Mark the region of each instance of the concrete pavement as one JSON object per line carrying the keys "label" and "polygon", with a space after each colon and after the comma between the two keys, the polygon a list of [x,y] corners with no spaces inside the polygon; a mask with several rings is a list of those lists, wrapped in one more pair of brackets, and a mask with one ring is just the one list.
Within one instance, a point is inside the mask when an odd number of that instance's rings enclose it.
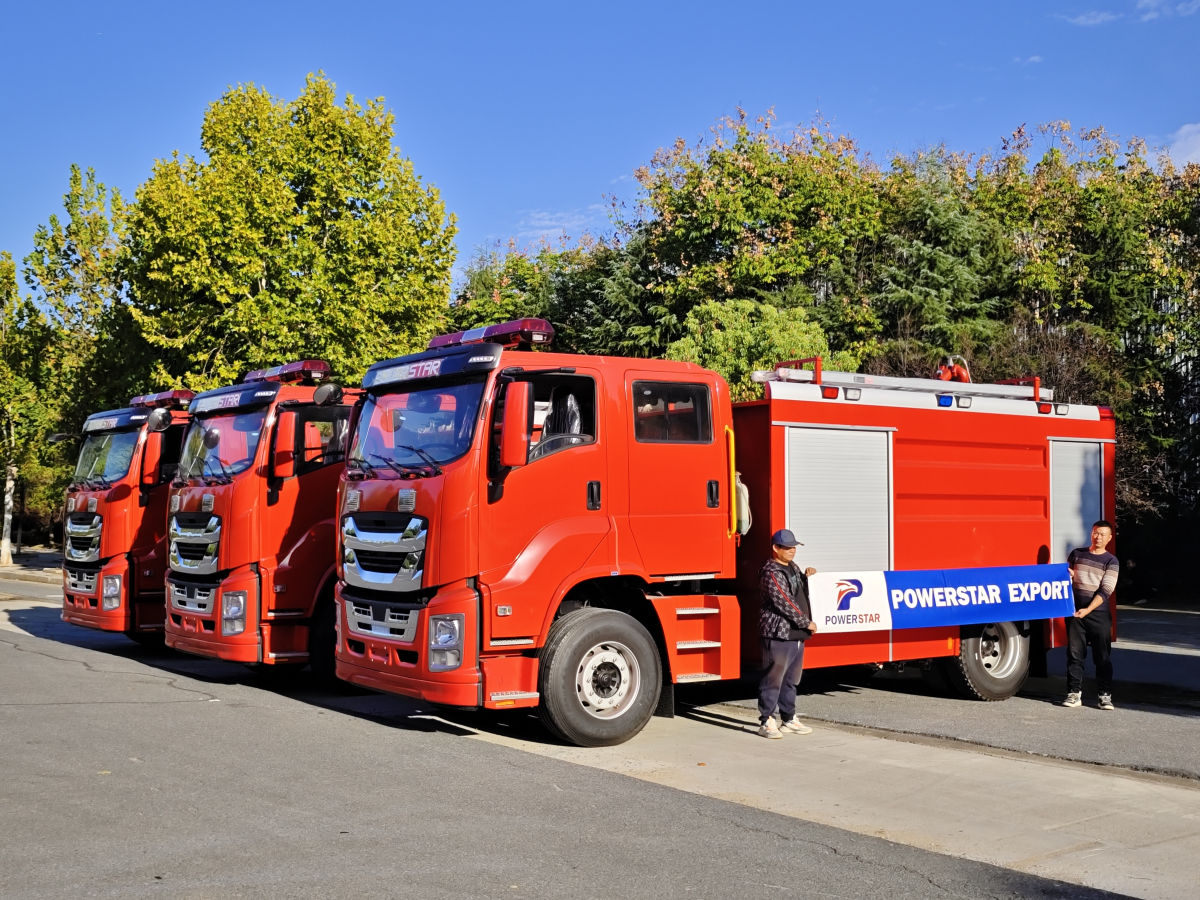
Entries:
{"label": "concrete pavement", "polygon": [[[695,709],[674,719],[655,718],[635,740],[615,748],[585,749],[547,744],[544,737],[483,718],[424,709],[410,717],[443,720],[459,728],[476,722],[476,738],[529,752],[911,846],[1099,889],[1150,898],[1194,897],[1200,848],[1200,782],[918,737],[814,721],[814,734],[767,742],[754,736],[755,712],[739,704],[716,704]],[[51,602],[22,599],[0,605],[0,629],[18,631],[9,614],[23,608],[55,605]],[[396,698],[369,695],[349,701],[354,704],[393,704]]]}
{"label": "concrete pavement", "polygon": [[[518,745],[526,751],[738,803],[911,846],[1100,889],[1146,898],[1192,898],[1197,888],[1196,859],[1200,858],[1200,783],[1085,764],[1058,761],[817,722],[811,735],[789,735],[779,741],[762,740],[750,732],[757,724],[754,712],[731,706],[700,708],[688,717],[654,720],[635,740],[615,748],[582,749],[522,741]],[[481,739],[513,743],[502,735],[480,732]]]}

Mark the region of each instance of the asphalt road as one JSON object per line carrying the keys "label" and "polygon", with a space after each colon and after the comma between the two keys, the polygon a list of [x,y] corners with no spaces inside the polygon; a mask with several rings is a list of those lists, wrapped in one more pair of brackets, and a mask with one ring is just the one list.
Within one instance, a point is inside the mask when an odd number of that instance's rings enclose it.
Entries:
{"label": "asphalt road", "polygon": [[[760,896],[1093,896],[1105,888],[1145,897],[1191,896],[1200,837],[1200,776],[1195,758],[1197,699],[1185,686],[1119,681],[1126,653],[1153,653],[1187,674],[1197,659],[1177,618],[1157,623],[1170,643],[1120,651],[1116,713],[1057,708],[1058,681],[1033,681],[1020,697],[998,704],[967,703],[933,693],[914,675],[883,679],[806,679],[800,707],[817,727],[813,736],[766,743],[744,729],[754,717],[744,692],[732,687],[682,695],[679,718],[654,720],[643,735],[621,748],[586,751],[553,743],[530,716],[455,713],[370,693],[321,694],[305,682],[261,678],[239,666],[139,648],[121,637],[64,625],[52,601],[0,601],[0,747],[7,775],[0,788],[6,835],[0,846],[0,895],[17,897],[170,895],[175,896],[348,896],[368,891],[386,896],[691,897]],[[1081,806],[1109,795],[1100,809]]]}

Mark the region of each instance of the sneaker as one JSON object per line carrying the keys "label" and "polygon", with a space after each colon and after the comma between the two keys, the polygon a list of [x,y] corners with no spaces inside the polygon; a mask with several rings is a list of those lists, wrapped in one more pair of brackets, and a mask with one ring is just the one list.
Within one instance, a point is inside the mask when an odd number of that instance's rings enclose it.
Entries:
{"label": "sneaker", "polygon": [[781,739],[783,735],[773,716],[760,726],[757,732],[759,736],[770,739]]}
{"label": "sneaker", "polygon": [[1114,705],[1112,701],[1111,694],[1103,693],[1099,695],[1098,708],[1102,710],[1114,710]]}
{"label": "sneaker", "polygon": [[794,716],[781,726],[781,731],[798,734],[808,734],[812,732],[812,728],[800,721],[797,716]]}
{"label": "sneaker", "polygon": [[1071,707],[1069,708],[1079,707],[1082,705],[1081,692],[1069,692],[1065,698],[1060,704],[1064,707]]}

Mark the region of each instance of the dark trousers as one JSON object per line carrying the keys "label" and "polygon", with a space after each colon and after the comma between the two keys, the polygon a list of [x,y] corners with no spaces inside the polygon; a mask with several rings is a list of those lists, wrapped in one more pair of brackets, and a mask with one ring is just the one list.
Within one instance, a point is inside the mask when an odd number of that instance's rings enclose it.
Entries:
{"label": "dark trousers", "polygon": [[778,709],[783,723],[795,716],[796,690],[802,674],[804,647],[803,642],[792,640],[773,640],[764,638],[762,642],[764,661],[767,667],[760,680],[758,703],[760,722],[764,723]]}
{"label": "dark trousers", "polygon": [[1090,647],[1095,668],[1098,693],[1111,695],[1113,670],[1111,659],[1111,619],[1107,610],[1101,608],[1082,618],[1066,618],[1067,639],[1067,692],[1081,692],[1086,650]]}

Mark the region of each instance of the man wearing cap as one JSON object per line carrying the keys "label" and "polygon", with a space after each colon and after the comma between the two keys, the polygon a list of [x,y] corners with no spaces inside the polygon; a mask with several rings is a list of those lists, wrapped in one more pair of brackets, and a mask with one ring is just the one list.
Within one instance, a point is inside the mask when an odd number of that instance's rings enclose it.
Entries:
{"label": "man wearing cap", "polygon": [[[802,673],[804,641],[818,629],[811,618],[807,577],[817,572],[812,566],[802,571],[794,561],[797,546],[802,545],[789,529],[780,529],[772,535],[772,558],[766,561],[760,572],[760,631],[766,668],[760,680],[758,704],[760,719],[759,736],[780,739],[784,733],[808,734],[812,729],[800,721],[795,713],[796,691]],[[778,725],[773,717],[777,709],[783,723]]]}

